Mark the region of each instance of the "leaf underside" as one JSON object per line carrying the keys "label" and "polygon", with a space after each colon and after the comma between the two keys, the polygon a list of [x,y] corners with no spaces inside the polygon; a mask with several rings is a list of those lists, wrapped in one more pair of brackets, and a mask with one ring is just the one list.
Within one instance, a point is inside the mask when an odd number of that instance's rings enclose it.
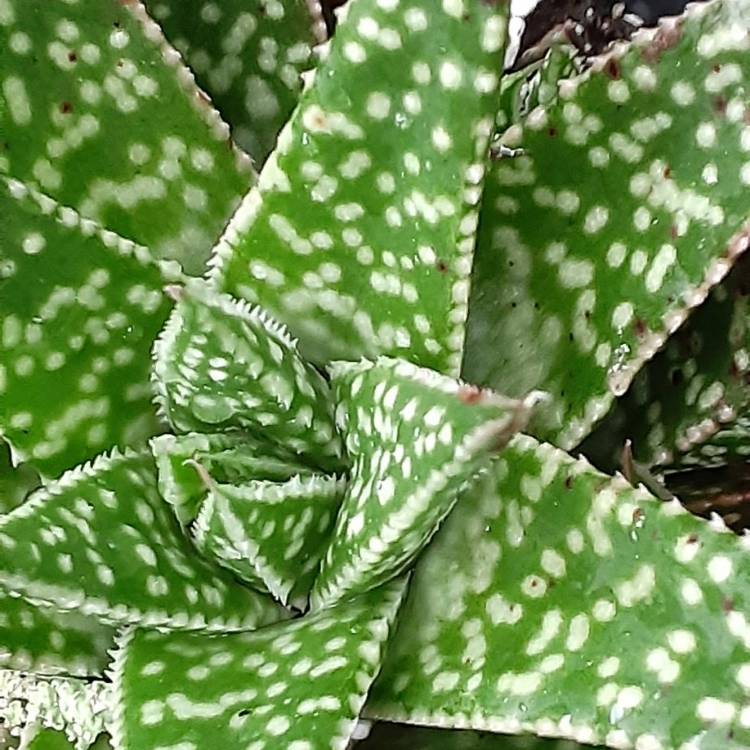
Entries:
{"label": "leaf underside", "polygon": [[129,445],[143,440],[160,429],[154,414],[149,378],[151,346],[172,305],[161,290],[172,269],[155,263],[145,249],[108,231],[16,181],[0,178],[0,214],[3,220],[0,269],[0,431],[11,444],[17,459],[26,460],[44,475],[51,478],[116,444]]}
{"label": "leaf underside", "polygon": [[63,611],[76,611],[115,624],[135,623],[155,627],[227,631],[255,627],[280,619],[282,614],[268,598],[240,586],[232,577],[202,561],[180,530],[168,505],[159,497],[153,459],[145,452],[127,451],[97,458],[92,465],[80,466],[33,495],[26,503],[0,519],[0,586]]}
{"label": "leaf underside", "polygon": [[120,750],[142,750],[156,746],[173,746],[185,750],[202,750],[209,747],[302,750],[346,750],[368,690],[377,671],[405,586],[403,579],[373,593],[290,623],[274,626],[252,633],[235,634],[216,638],[189,634],[161,634],[154,631],[135,631],[125,637],[115,665],[115,746]]}
{"label": "leaf underside", "polygon": [[642,363],[649,359],[723,275],[747,245],[744,226],[747,216],[744,184],[750,179],[745,153],[748,146],[745,92],[750,47],[748,2],[738,2],[697,5],[682,18],[665,21],[659,29],[642,31],[633,42],[596,61],[592,69],[579,78],[560,82],[557,100],[535,109],[503,135],[507,145],[521,145],[523,155],[496,160],[488,176],[473,272],[463,376],[515,397],[538,387],[553,397],[533,425],[534,433],[568,450],[580,442],[608,410],[614,395],[621,395]]}
{"label": "leaf underside", "polygon": [[179,260],[188,272],[199,273],[216,237],[253,178],[248,158],[231,147],[228,128],[194,84],[193,78],[140,3],[84,0],[74,3],[50,3],[43,0],[8,0],[4,5],[4,22],[0,27],[0,115],[3,146],[0,152],[0,172],[34,185],[62,203],[127,238],[150,247],[156,256]]}
{"label": "leaf underside", "polygon": [[623,478],[600,475],[585,462],[525,436],[516,438],[479,485],[464,495],[419,564],[393,645],[373,692],[367,715],[387,720],[514,733],[527,732],[619,747],[699,747],[705,750],[745,747],[750,739],[747,650],[750,645],[747,538],[737,538],[720,523],[708,524],[684,511],[677,502],[657,502],[643,489],[633,489]]}
{"label": "leaf underside", "polygon": [[324,557],[311,599],[313,608],[330,605],[345,596],[367,591],[406,569],[414,561],[453,506],[461,488],[473,479],[491,451],[499,451],[526,422],[529,408],[523,403],[466,386],[455,380],[404,361],[381,358],[374,362],[336,363],[331,368],[337,423],[353,466],[331,544]]}
{"label": "leaf underside", "polygon": [[327,59],[322,61],[253,189],[233,218],[212,259],[214,277],[222,289],[264,307],[300,338],[303,352],[316,362],[386,354],[406,357],[420,365],[457,374],[460,362],[470,269],[486,151],[493,123],[505,25],[504,8],[490,4],[415,0],[407,5],[366,0],[351,4],[339,22]]}
{"label": "leaf underside", "polygon": [[310,11],[310,4],[305,0],[293,0],[282,3],[275,0],[224,0],[219,4],[210,5],[200,0],[146,0],[146,6],[194,73],[199,86],[208,93],[218,109],[232,126],[232,133],[237,143],[261,165],[274,146],[278,134],[293,110],[301,89],[300,73],[311,66],[312,48],[322,34]]}

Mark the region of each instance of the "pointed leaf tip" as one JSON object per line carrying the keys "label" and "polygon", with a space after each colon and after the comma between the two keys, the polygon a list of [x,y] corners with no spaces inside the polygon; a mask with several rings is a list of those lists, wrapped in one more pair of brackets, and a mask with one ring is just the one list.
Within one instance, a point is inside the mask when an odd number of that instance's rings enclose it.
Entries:
{"label": "pointed leaf tip", "polygon": [[353,466],[345,496],[338,515],[334,537],[325,556],[312,594],[312,607],[328,606],[344,597],[370,589],[408,568],[453,506],[462,487],[472,481],[490,453],[501,450],[511,437],[525,425],[534,396],[526,404],[474,387],[404,361],[381,358],[374,362],[336,363],[331,368],[333,388],[337,404],[336,419]]}

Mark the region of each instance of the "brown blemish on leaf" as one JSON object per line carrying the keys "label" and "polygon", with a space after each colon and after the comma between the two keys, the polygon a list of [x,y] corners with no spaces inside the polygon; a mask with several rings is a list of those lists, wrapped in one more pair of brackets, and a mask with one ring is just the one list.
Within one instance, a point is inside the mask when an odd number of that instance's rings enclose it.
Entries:
{"label": "brown blemish on leaf", "polygon": [[71,103],[67,101],[65,101],[61,103],[60,107],[60,111],[64,114],[69,114],[71,113],[73,108]]}
{"label": "brown blemish on leaf", "polygon": [[676,19],[662,25],[656,33],[651,43],[642,49],[642,56],[646,62],[653,64],[657,63],[665,52],[677,45],[681,38],[682,34],[682,27],[683,23],[682,19]]}
{"label": "brown blemish on leaf", "polygon": [[621,70],[619,62],[615,58],[610,58],[607,62],[604,67],[604,71],[606,75],[610,78],[614,80],[619,80],[621,77]]}
{"label": "brown blemish on leaf", "polygon": [[635,334],[639,338],[644,336],[647,330],[647,327],[644,321],[638,316],[634,321],[633,325]]}
{"label": "brown blemish on leaf", "polygon": [[482,402],[484,398],[482,390],[478,387],[473,385],[465,385],[460,387],[457,393],[459,400],[463,403],[469,405],[474,405]]}
{"label": "brown blemish on leaf", "polygon": [[440,260],[438,260],[436,264],[436,269],[441,273],[445,273],[448,271],[448,267],[444,261]]}

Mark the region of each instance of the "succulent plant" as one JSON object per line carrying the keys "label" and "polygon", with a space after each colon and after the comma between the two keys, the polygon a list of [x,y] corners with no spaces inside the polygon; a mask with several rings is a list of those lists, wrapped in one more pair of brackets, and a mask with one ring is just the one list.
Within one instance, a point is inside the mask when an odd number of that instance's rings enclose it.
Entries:
{"label": "succulent plant", "polygon": [[750,746],[750,544],[707,507],[735,507],[746,495],[750,353],[747,296],[750,2],[708,0],[583,60],[558,43],[524,68],[516,63],[525,15],[494,0],[349,0],[330,39],[315,1],[0,0],[0,557],[0,746],[130,750],[344,750],[349,747],[561,749],[575,743],[640,750],[720,750]]}

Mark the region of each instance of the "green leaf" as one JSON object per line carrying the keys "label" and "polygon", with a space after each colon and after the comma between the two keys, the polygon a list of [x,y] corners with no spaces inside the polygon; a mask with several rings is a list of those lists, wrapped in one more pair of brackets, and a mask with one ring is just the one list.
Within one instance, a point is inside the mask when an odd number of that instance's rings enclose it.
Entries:
{"label": "green leaf", "polygon": [[51,4],[45,0],[6,0],[0,36],[0,123],[4,143],[0,147],[0,172],[32,184],[61,203],[133,241],[149,246],[157,256],[179,260],[189,272],[200,273],[211,246],[253,178],[249,159],[231,145],[228,129],[198,87],[176,51],[167,44],[160,30],[137,1],[102,3],[98,0]]}
{"label": "green leaf", "polygon": [[32,739],[43,728],[63,731],[77,750],[86,750],[104,731],[110,720],[111,686],[102,680],[88,681],[72,678],[44,677],[0,669],[0,727],[4,723],[12,735]]}
{"label": "green leaf", "polygon": [[116,444],[134,444],[159,431],[151,400],[149,351],[172,303],[161,292],[167,278],[175,279],[173,264],[154,263],[147,250],[106,230],[16,181],[0,178],[0,214],[3,218],[0,263],[0,429],[13,448],[14,462],[27,461],[43,475],[50,478]]}
{"label": "green leaf", "polygon": [[463,377],[515,397],[539,387],[553,396],[532,427],[534,433],[567,449],[577,445],[609,408],[615,395],[621,395],[643,362],[650,359],[728,270],[747,245],[745,183],[750,180],[746,159],[745,88],[750,59],[746,53],[750,6],[742,1],[697,5],[682,18],[638,34],[634,42],[598,59],[583,76],[558,83],[559,98],[533,110],[522,125],[513,126],[504,134],[504,145],[524,147],[522,156],[496,161],[487,180],[473,273]]}
{"label": "green leaf", "polygon": [[[101,624],[96,620],[73,611],[63,613],[48,607],[35,606],[22,599],[0,593],[0,667],[52,675],[63,674],[80,677],[102,675],[108,662],[107,651],[113,644],[114,632],[111,627]],[[54,536],[54,531],[45,529],[45,537],[50,538]]]}
{"label": "green leaf", "polygon": [[293,110],[301,89],[301,72],[312,65],[312,46],[325,39],[326,33],[317,2],[264,0],[224,0],[220,3],[208,4],[201,0],[147,0],[146,5],[194,72],[198,85],[207,92],[221,113],[231,125],[235,139],[258,163],[262,163],[273,148],[278,134]]}
{"label": "green leaf", "polygon": [[355,745],[355,750],[429,750],[581,750],[579,745],[565,741],[538,739],[531,737],[516,737],[465,730],[447,730],[382,723],[375,726],[367,739]]}
{"label": "green leaf", "polygon": [[32,467],[24,463],[14,464],[12,447],[5,441],[0,438],[0,513],[5,513],[23,502],[31,491],[41,484],[40,477]]}
{"label": "green leaf", "polygon": [[284,605],[290,603],[298,610],[306,610],[309,593],[318,571],[321,558],[327,547],[346,483],[341,478],[313,475],[303,478],[296,476],[284,483],[256,481],[240,485],[220,484],[209,480],[209,492],[194,526],[194,539],[196,546],[253,587],[270,593]]}
{"label": "green leaf", "polygon": [[548,105],[554,102],[558,95],[557,85],[559,81],[572,77],[581,72],[581,59],[577,55],[577,49],[567,42],[554,43],[542,58],[527,65],[516,71],[503,73],[500,83],[500,103],[496,117],[496,124],[501,133],[514,123],[522,123],[530,111],[540,105]]}
{"label": "green leaf", "polygon": [[687,513],[677,502],[657,502],[643,488],[634,489],[621,477],[610,478],[593,470],[586,462],[524,436],[516,438],[477,487],[466,493],[418,565],[396,638],[375,688],[368,714],[374,718],[514,733],[527,732],[625,748],[741,748],[750,742],[750,660],[750,572],[747,537],[737,538],[718,521],[710,524]]}
{"label": "green leaf", "polygon": [[[46,729],[40,731],[30,742],[27,747],[27,750],[75,750],[75,746],[69,741],[64,732],[54,730]],[[91,746],[91,750],[112,750],[107,734],[101,734],[94,742]]]}
{"label": "green leaf", "polygon": [[745,415],[737,418],[731,425],[725,427],[689,451],[681,457],[681,462],[685,467],[693,466],[710,467],[745,461],[747,461],[750,454],[750,416]]}
{"label": "green leaf", "polygon": [[384,354],[407,357],[423,366],[458,374],[464,331],[468,285],[486,152],[493,124],[505,26],[505,7],[491,3],[457,0],[413,0],[407,4],[361,0],[351,4],[340,19],[327,59],[319,66],[259,180],[258,188],[250,192],[231,222],[212,259],[214,276],[223,290],[262,306],[300,337],[305,355],[318,362]]}
{"label": "green leaf", "polygon": [[205,284],[196,282],[183,289],[173,291],[179,300],[155,347],[154,378],[159,406],[178,432],[213,432],[231,429],[243,429],[307,458],[322,468],[338,468],[341,463],[341,442],[335,431],[329,387],[319,372],[300,357],[296,344],[284,328],[271,319],[261,310],[213,291]]}
{"label": "green leaf", "polygon": [[527,421],[530,404],[478,389],[404,361],[381,358],[375,362],[335,363],[330,370],[337,409],[337,422],[353,465],[349,482],[336,523],[335,533],[324,559],[311,598],[313,608],[329,606],[347,596],[372,589],[408,568],[455,504],[460,489],[476,475],[491,451],[499,451]]}
{"label": "green leaf", "polygon": [[669,340],[664,348],[636,375],[627,394],[617,401],[613,410],[581,447],[601,465],[607,465],[607,454],[618,455],[626,439],[632,440],[634,457],[647,465],[678,467],[685,461],[684,455],[711,438],[722,426],[746,411],[750,398],[750,390],[746,382],[750,368],[750,305],[747,297],[750,280],[750,255],[743,257],[724,281],[714,289],[706,301]]}
{"label": "green leaf", "polygon": [[346,750],[367,692],[378,669],[405,587],[404,580],[326,611],[254,632],[216,637],[137,630],[126,634],[114,668],[115,715],[113,734],[117,750],[142,750],[156,746],[195,750],[207,748],[284,748],[288,750]]}
{"label": "green leaf", "polygon": [[74,746],[70,742],[63,732],[52,730],[41,730],[28,745],[28,750],[74,750]]}
{"label": "green leaf", "polygon": [[154,627],[227,631],[259,626],[280,619],[281,613],[271,600],[238,585],[231,577],[203,562],[182,534],[170,510],[158,494],[155,468],[150,454],[127,451],[99,457],[92,463],[76,468],[33,495],[26,503],[0,519],[0,586],[27,599],[118,624],[140,624]]}
{"label": "green leaf", "polygon": [[295,475],[306,475],[312,473],[311,469],[284,454],[283,449],[265,444],[242,433],[227,433],[205,434],[191,433],[186,435],[163,435],[152,439],[149,443],[157,465],[159,490],[163,498],[171,505],[180,524],[185,526],[194,521],[207,494],[207,489],[196,469],[196,464],[201,465],[214,481],[221,483],[238,483],[251,480],[286,481]]}

